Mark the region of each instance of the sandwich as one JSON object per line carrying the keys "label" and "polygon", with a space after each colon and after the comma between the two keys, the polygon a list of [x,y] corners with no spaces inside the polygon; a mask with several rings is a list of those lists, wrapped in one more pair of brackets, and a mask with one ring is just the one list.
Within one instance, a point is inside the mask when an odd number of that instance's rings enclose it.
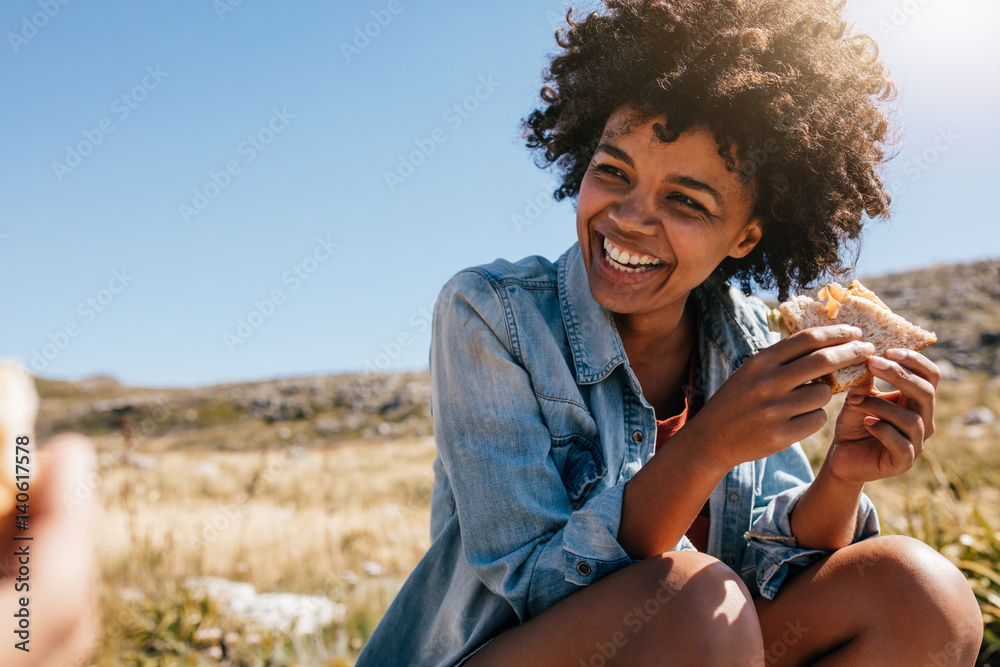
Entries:
{"label": "sandwich", "polygon": [[[768,320],[771,329],[782,333],[783,337],[811,327],[839,324],[846,324],[858,327],[863,331],[862,339],[875,345],[875,354],[882,357],[888,349],[900,348],[918,351],[938,340],[935,334],[910,323],[890,310],[873,292],[855,280],[847,289],[837,283],[831,283],[820,289],[817,301],[806,295],[796,296],[769,313]],[[835,394],[873,378],[867,364],[863,363],[840,369],[815,380],[830,385]]]}
{"label": "sandwich", "polygon": [[[35,466],[34,457],[24,450],[34,453],[34,427],[38,404],[38,398],[32,376],[21,366],[7,362],[0,362],[0,456],[0,517],[6,516],[15,506],[18,491],[16,476],[26,474],[26,470],[33,470]],[[19,451],[17,441],[20,436],[27,436],[27,441],[21,440],[21,447]],[[24,465],[20,471],[16,468],[19,458]]]}

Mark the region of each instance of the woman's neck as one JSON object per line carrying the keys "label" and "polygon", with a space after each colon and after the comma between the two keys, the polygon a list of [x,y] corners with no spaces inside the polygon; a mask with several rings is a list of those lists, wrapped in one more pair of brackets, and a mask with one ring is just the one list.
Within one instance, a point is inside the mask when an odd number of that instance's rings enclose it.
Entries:
{"label": "woman's neck", "polygon": [[682,364],[688,357],[692,348],[695,334],[695,319],[690,297],[684,299],[673,312],[663,312],[625,315],[614,313],[613,317],[630,363],[634,369],[650,365],[655,366],[669,360]]}

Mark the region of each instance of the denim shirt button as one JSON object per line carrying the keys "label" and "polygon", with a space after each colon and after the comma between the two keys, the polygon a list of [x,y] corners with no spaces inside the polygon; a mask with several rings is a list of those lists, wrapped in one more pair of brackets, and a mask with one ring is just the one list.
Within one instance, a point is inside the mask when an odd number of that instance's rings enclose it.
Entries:
{"label": "denim shirt button", "polygon": [[640,444],[643,440],[643,435],[641,431],[637,430],[632,433],[632,439],[635,443]]}
{"label": "denim shirt button", "polygon": [[580,562],[577,566],[577,570],[581,576],[588,576],[591,572],[591,568],[589,564],[585,562]]}
{"label": "denim shirt button", "polygon": [[734,491],[730,493],[728,498],[731,503],[738,503],[740,499],[740,495],[739,493]]}

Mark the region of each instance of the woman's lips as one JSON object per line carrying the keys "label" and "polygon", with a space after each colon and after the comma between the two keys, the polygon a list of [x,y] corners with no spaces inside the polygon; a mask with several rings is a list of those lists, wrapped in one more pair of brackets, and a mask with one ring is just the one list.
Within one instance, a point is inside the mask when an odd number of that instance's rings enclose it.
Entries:
{"label": "woman's lips", "polygon": [[636,284],[642,282],[654,274],[658,273],[664,269],[666,264],[662,263],[655,266],[649,265],[643,265],[634,272],[628,272],[615,268],[614,264],[604,247],[604,237],[599,235],[593,251],[597,254],[596,260],[601,274],[612,280],[624,284]]}

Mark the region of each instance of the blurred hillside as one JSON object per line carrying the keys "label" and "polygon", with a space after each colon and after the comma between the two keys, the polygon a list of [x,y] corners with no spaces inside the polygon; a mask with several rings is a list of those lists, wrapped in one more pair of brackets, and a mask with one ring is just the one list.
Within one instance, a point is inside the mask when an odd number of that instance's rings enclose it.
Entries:
{"label": "blurred hillside", "polygon": [[[123,423],[133,442],[144,442],[155,450],[201,447],[225,450],[259,449],[279,440],[303,446],[369,438],[386,439],[429,435],[432,431],[429,402],[429,377],[427,371],[397,374],[359,374],[292,378],[185,389],[154,389],[121,386],[113,378],[97,377],[78,382],[38,380],[43,400],[39,428],[42,440],[56,432],[75,429],[95,438],[99,445],[120,446]],[[939,266],[864,280],[890,307],[908,319],[937,333],[940,341],[926,350],[926,354],[941,365],[946,378],[955,380],[977,371],[1000,377],[1000,261]]]}

